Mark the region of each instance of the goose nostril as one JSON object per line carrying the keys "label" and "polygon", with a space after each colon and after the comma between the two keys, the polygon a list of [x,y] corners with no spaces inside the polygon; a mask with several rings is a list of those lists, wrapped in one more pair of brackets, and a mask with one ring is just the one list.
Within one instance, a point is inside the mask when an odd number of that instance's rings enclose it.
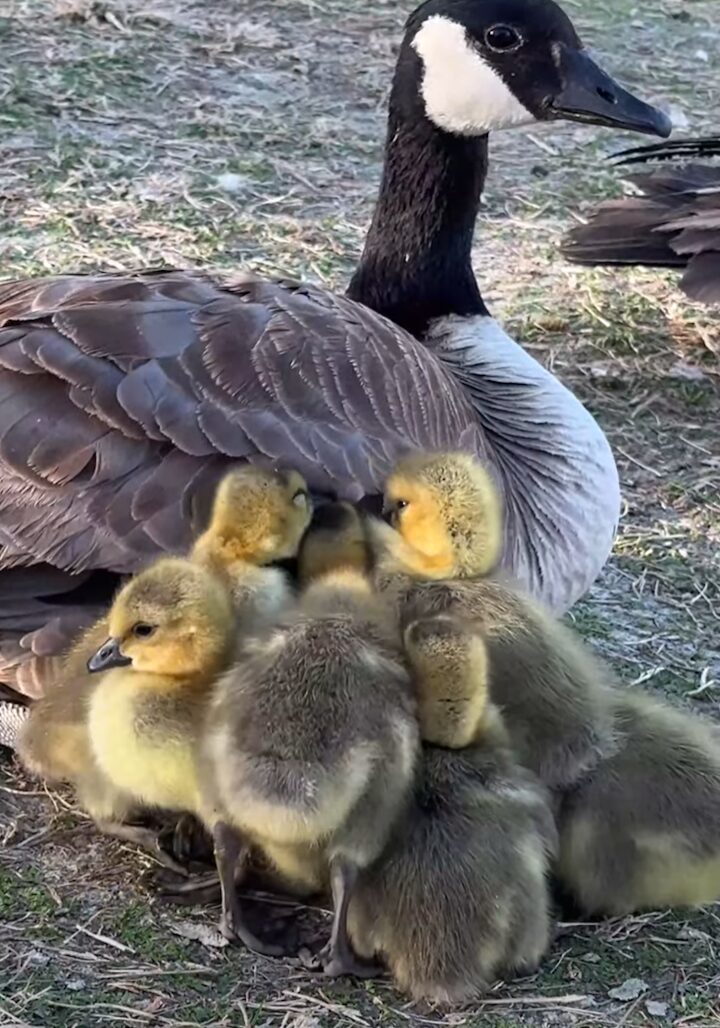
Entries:
{"label": "goose nostril", "polygon": [[617,103],[617,99],[615,95],[610,91],[602,87],[597,87],[597,92],[600,97],[608,103],[613,105]]}

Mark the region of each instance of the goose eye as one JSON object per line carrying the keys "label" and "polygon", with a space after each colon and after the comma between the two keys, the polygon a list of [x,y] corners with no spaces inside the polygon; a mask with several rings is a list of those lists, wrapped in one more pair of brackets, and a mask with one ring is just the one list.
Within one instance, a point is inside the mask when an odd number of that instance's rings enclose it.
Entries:
{"label": "goose eye", "polygon": [[512,27],[505,25],[495,25],[488,29],[485,34],[485,41],[490,48],[497,51],[506,51],[514,49],[520,46],[522,42],[520,34]]}
{"label": "goose eye", "polygon": [[404,509],[408,506],[408,501],[404,500],[398,500],[395,505],[398,512]]}
{"label": "goose eye", "polygon": [[132,631],[133,635],[139,638],[146,638],[152,635],[155,630],[155,627],[146,623],[138,623],[133,626]]}
{"label": "goose eye", "polygon": [[298,489],[295,493],[292,498],[292,502],[295,506],[302,507],[307,506],[308,495],[306,491],[302,489]]}

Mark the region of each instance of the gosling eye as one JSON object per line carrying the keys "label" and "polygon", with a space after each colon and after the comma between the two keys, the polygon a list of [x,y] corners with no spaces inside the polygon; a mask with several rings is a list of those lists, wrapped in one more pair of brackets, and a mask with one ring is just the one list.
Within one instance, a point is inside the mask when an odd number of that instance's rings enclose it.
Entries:
{"label": "gosling eye", "polygon": [[155,630],[155,626],[145,623],[139,622],[134,625],[132,629],[132,633],[135,637],[142,638],[147,638],[153,634]]}
{"label": "gosling eye", "polygon": [[392,509],[390,522],[393,527],[397,528],[400,522],[400,516],[402,511],[409,506],[409,501],[400,499],[396,501]]}
{"label": "gosling eye", "polygon": [[302,489],[298,489],[292,497],[292,502],[296,507],[302,508],[307,506],[308,498],[308,494],[306,490]]}
{"label": "gosling eye", "polygon": [[523,44],[523,39],[517,30],[510,26],[502,24],[498,24],[489,28],[485,33],[485,41],[488,47],[494,51],[505,52],[519,48]]}

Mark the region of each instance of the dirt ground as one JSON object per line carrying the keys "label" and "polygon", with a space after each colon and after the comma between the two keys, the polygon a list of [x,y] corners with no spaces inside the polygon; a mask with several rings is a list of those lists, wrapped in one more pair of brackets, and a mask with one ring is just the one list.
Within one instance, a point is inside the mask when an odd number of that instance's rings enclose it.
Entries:
{"label": "dirt ground", "polygon": [[[0,0],[0,277],[164,263],[283,272],[342,288],[359,253],[377,186],[384,130],[384,105],[401,24],[411,5],[383,0]],[[720,442],[720,330],[716,313],[688,304],[669,273],[581,270],[562,263],[556,248],[561,234],[590,202],[623,188],[606,156],[634,139],[607,131],[567,125],[506,134],[493,140],[491,176],[476,239],[475,264],[484,295],[505,326],[582,397],[608,432],[620,465],[626,508],[614,556],[597,584],[570,615],[578,630],[611,660],[620,676],[710,716],[720,717]],[[720,1026],[720,905],[687,916],[665,912],[599,924],[562,924],[551,955],[537,976],[497,989],[476,1009],[446,1016],[413,1009],[386,982],[329,984],[292,965],[260,960],[219,945],[213,907],[177,910],[157,902],[145,880],[152,861],[122,843],[99,839],[63,792],[49,792],[5,759],[0,773],[0,1024],[46,1028],[94,1025],[203,1026],[447,1025]],[[716,0],[565,0],[565,6],[609,68],[648,99],[668,106],[684,134],[720,129],[720,28]]]}

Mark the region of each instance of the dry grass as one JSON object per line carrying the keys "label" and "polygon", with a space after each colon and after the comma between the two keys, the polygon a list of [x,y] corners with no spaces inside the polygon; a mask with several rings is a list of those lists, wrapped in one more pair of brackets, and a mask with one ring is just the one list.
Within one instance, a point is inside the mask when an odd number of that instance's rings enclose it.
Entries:
{"label": "dry grass", "polygon": [[[387,86],[400,25],[410,6],[384,0],[5,0],[0,6],[0,272],[6,276],[166,262],[291,272],[341,288],[358,254],[377,184]],[[509,134],[493,142],[493,167],[474,258],[485,296],[510,329],[582,396],[608,431],[620,463],[626,507],[615,555],[601,579],[572,615],[579,629],[611,658],[623,678],[672,693],[679,702],[711,714],[720,714],[720,564],[719,340],[717,318],[683,300],[669,274],[582,271],[560,263],[555,247],[561,233],[584,204],[620,189],[615,173],[601,158],[628,141],[603,131],[562,125],[549,131]],[[425,1024],[623,1026],[672,1023],[693,1028],[720,1024],[719,908],[687,917],[664,913],[593,926],[565,925],[544,971],[533,980],[498,989],[480,1009],[445,1019],[409,1009],[387,984],[320,983],[300,970],[192,941],[172,931],[212,923],[215,910],[177,913],[154,902],[136,874],[150,862],[121,844],[99,839],[60,793],[45,793],[6,763],[0,795],[0,1023],[51,1028],[115,1023],[165,1026]],[[720,34],[714,0],[611,1],[565,0],[568,8],[612,68],[650,99],[671,103],[692,131],[717,130]],[[608,992],[630,977],[648,986],[632,1000],[614,1000]]]}

